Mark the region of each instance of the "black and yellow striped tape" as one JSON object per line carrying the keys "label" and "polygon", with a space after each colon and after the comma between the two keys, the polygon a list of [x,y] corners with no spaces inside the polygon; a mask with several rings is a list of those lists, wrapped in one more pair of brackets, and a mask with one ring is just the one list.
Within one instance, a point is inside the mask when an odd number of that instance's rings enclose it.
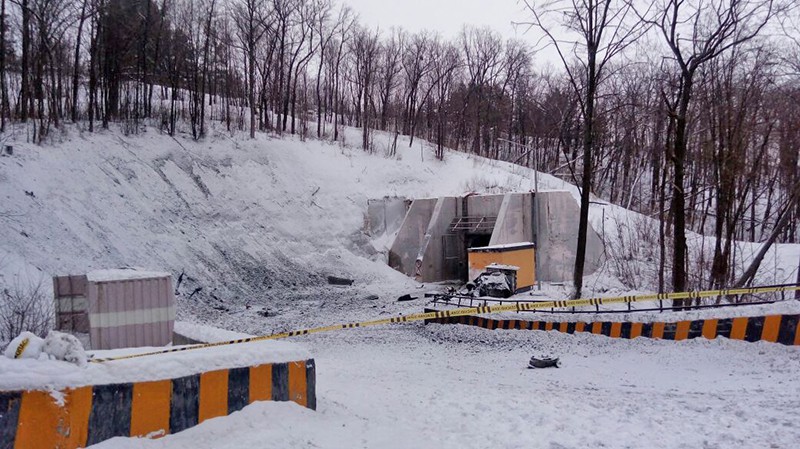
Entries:
{"label": "black and yellow striped tape", "polygon": [[744,288],[685,292],[653,294],[600,298],[589,298],[585,299],[519,303],[456,309],[443,311],[419,313],[402,316],[353,323],[339,324],[234,340],[214,343],[196,345],[117,357],[92,359],[92,362],[100,363],[109,361],[129,359],[167,353],[252,342],[279,339],[303,335],[327,332],[350,328],[374,326],[394,323],[420,321],[431,319],[455,317],[476,314],[486,314],[502,312],[513,312],[543,309],[577,307],[640,302],[659,300],[673,300],[703,298],[732,295],[755,294],[799,291],[800,284],[785,284],[779,285]]}
{"label": "black and yellow striped tape", "polygon": [[24,338],[20,343],[15,351],[14,359],[15,358],[16,359],[20,358],[25,349],[30,342],[30,338]]}

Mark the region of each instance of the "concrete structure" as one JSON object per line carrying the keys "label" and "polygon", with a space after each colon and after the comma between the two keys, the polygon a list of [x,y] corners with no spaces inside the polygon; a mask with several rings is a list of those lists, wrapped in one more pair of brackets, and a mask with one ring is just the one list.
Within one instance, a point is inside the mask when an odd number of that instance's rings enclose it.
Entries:
{"label": "concrete structure", "polygon": [[413,277],[416,258],[425,236],[437,199],[420,199],[413,201],[401,224],[394,242],[403,242],[403,245],[393,246],[389,254],[388,262],[391,267]]}
{"label": "concrete structure", "polygon": [[410,200],[400,197],[385,197],[380,199],[374,199],[368,200],[367,214],[365,217],[365,229],[368,235],[373,236],[393,233],[399,229],[411,204]]}
{"label": "concrete structure", "polygon": [[58,276],[53,279],[57,321],[55,326],[58,330],[80,334],[88,334],[90,349],[110,349],[147,346],[163,346],[171,343],[175,316],[175,299],[170,273],[149,272],[125,269],[121,270],[98,270],[79,276]]}
{"label": "concrete structure", "polygon": [[[547,282],[571,281],[576,251],[579,208],[577,202],[569,192],[554,191],[535,194],[531,192],[418,199],[412,201],[389,252],[389,265],[421,282],[433,282],[449,280],[468,280],[467,252],[469,248],[530,242],[536,243],[536,279]],[[585,274],[591,274],[600,266],[603,250],[602,240],[591,228],[588,233]],[[369,215],[381,216],[380,204]]]}
{"label": "concrete structure", "polygon": [[200,372],[181,377],[97,385],[83,385],[54,391],[44,386],[40,389],[0,391],[0,448],[50,448],[73,449],[88,446],[117,436],[155,438],[187,429],[208,419],[233,413],[256,401],[291,401],[311,409],[316,409],[315,366],[313,359],[280,363],[270,363]]}
{"label": "concrete structure", "polygon": [[[542,192],[537,195],[536,203],[536,226],[538,243],[537,260],[537,274],[542,281],[572,281],[576,253],[579,222],[579,204],[569,192]],[[590,224],[587,236],[585,275],[590,275],[600,266],[604,252],[602,240]]]}

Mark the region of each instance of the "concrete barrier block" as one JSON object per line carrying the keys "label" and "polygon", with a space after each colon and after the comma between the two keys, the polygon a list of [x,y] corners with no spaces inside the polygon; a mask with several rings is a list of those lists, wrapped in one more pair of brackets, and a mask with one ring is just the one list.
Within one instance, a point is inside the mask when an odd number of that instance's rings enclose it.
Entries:
{"label": "concrete barrier block", "polygon": [[304,407],[316,409],[316,380],[314,359],[281,362],[201,372],[176,378],[112,384],[90,385],[51,391],[43,389],[0,391],[0,449],[25,448],[52,448],[71,449],[93,444],[115,437],[158,437],[190,428],[206,420],[230,414],[255,401],[292,401]]}

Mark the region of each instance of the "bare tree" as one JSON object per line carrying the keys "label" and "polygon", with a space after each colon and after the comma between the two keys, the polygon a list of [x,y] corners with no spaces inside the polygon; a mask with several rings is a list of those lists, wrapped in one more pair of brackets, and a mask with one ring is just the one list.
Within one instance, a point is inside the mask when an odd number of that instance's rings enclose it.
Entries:
{"label": "bare tree", "polygon": [[24,331],[29,331],[42,337],[53,328],[54,320],[53,304],[46,296],[42,281],[25,283],[18,280],[15,284],[0,286],[0,326],[0,343],[9,341]]}
{"label": "bare tree", "polygon": [[433,54],[434,66],[432,72],[435,79],[434,85],[435,89],[434,101],[436,106],[436,157],[440,160],[444,160],[444,151],[445,129],[448,113],[448,101],[453,84],[456,78],[457,72],[462,63],[458,49],[455,45],[445,42],[441,42],[437,40],[433,50]]}
{"label": "bare tree", "polygon": [[[502,72],[503,43],[498,34],[487,28],[464,27],[459,38],[462,49],[467,78],[467,91],[464,97],[460,121],[460,134],[466,136],[472,135],[471,144],[472,151],[477,154],[483,155],[482,136],[486,136],[485,130],[492,127],[487,126],[484,115],[489,106],[487,99],[497,79]],[[466,129],[471,123],[473,131]],[[469,114],[471,108],[473,113]]]}
{"label": "bare tree", "polygon": [[255,138],[256,122],[256,54],[261,41],[268,30],[266,19],[264,0],[244,0],[233,5],[232,11],[233,21],[237,28],[237,36],[245,55],[245,65],[247,69],[247,95],[249,108],[250,126],[250,139]]}
{"label": "bare tree", "polygon": [[[672,142],[668,155],[673,167],[673,177],[670,207],[673,219],[673,234],[672,285],[673,291],[685,291],[687,287],[686,199],[685,178],[688,136],[687,131],[690,119],[689,108],[693,101],[695,75],[702,66],[731,49],[751,40],[758,35],[771,19],[774,11],[772,0],[713,0],[693,4],[680,0],[663,0],[653,3],[651,11],[638,11],[638,16],[656,29],[669,49],[677,75],[677,83],[662,93],[670,119],[674,122]],[[681,306],[683,301],[675,300],[675,306]]]}
{"label": "bare tree", "polygon": [[390,103],[392,99],[391,96],[398,84],[398,75],[402,69],[401,63],[401,59],[405,44],[405,33],[400,29],[393,29],[388,39],[383,45],[379,67],[378,79],[377,79],[380,103],[380,114],[379,129],[386,130]]}
{"label": "bare tree", "polygon": [[[574,286],[573,297],[578,298],[582,293],[587,238],[589,205],[593,171],[593,152],[595,148],[596,104],[599,86],[605,78],[607,65],[639,36],[645,30],[641,21],[631,20],[633,15],[631,5],[615,0],[571,0],[542,2],[538,7],[527,1],[527,5],[533,16],[532,25],[542,31],[549,42],[557,51],[579,103],[583,121],[582,156],[583,166],[580,190],[581,196],[578,238],[573,279]],[[558,37],[555,26],[559,26],[563,31],[575,36],[570,42]]]}
{"label": "bare tree", "polygon": [[379,31],[373,31],[362,27],[355,30],[351,48],[353,55],[356,76],[355,81],[357,88],[357,110],[361,111],[362,147],[366,152],[370,150],[369,130],[372,125],[370,118],[370,109],[373,105],[372,98],[374,87],[374,75],[380,50],[379,41]]}

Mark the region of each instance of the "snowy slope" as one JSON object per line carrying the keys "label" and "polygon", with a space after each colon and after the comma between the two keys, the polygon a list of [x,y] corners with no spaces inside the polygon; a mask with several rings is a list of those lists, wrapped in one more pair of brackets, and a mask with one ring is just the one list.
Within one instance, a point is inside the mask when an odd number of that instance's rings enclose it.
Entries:
{"label": "snowy slope", "polygon": [[[387,196],[424,197],[462,194],[466,192],[528,191],[534,188],[532,172],[521,167],[449,151],[444,162],[435,160],[427,143],[418,139],[410,149],[407,140],[401,137],[396,158],[384,157],[390,138],[376,132],[375,155],[340,144],[286,137],[281,139],[260,134],[252,141],[243,134],[216,132],[200,143],[181,135],[175,139],[151,129],[129,138],[116,131],[85,133],[73,127],[56,142],[42,147],[24,143],[24,135],[10,136],[5,144],[14,144],[14,156],[0,158],[0,222],[5,230],[0,250],[0,283],[10,285],[41,281],[47,289],[52,275],[131,266],[172,272],[174,281],[181,278],[178,318],[201,321],[254,334],[419,309],[419,304],[398,305],[394,299],[421,286],[385,266],[381,245],[391,242],[390,236],[376,236],[376,248],[361,231],[367,199]],[[615,205],[592,204],[591,222],[605,240],[614,241],[620,227],[655,226],[653,221]],[[781,245],[779,257],[767,258],[761,279],[766,282],[793,281],[800,245]],[[631,290],[615,280],[617,274],[609,263],[587,281],[587,294],[608,294]],[[539,189],[569,190],[577,197],[577,188],[553,177],[542,174]],[[325,287],[327,274],[356,280],[353,288]],[[655,261],[639,260],[631,265],[651,278]],[[357,142],[358,129],[346,129],[346,141]],[[549,291],[563,297],[566,287]]]}
{"label": "snowy slope", "polygon": [[[619,448],[793,448],[800,439],[797,377],[800,373],[800,350],[780,345],[723,340],[656,341],[647,339],[623,340],[587,334],[566,335],[557,332],[488,330],[459,326],[406,324],[391,328],[356,329],[329,335],[322,334],[298,339],[311,347],[317,362],[318,411],[314,412],[286,403],[258,403],[228,417],[214,419],[181,433],[156,440],[116,438],[93,447],[100,449],[160,448],[165,449],[314,448],[579,448],[596,447]],[[526,370],[530,355],[561,356],[561,369]]]}
{"label": "snowy slope", "polygon": [[[15,156],[0,158],[0,222],[4,230],[0,251],[0,283],[12,285],[40,279],[49,287],[49,276],[128,266],[167,271],[181,280],[177,314],[186,321],[209,323],[239,333],[257,334],[421,310],[422,300],[397,304],[397,296],[426,289],[387,267],[379,243],[391,241],[388,235],[371,241],[361,231],[367,199],[391,195],[418,197],[462,194],[468,191],[526,191],[534,188],[530,170],[449,151],[442,163],[416,141],[413,149],[401,140],[396,159],[383,156],[388,137],[378,133],[376,154],[318,141],[216,134],[201,142],[165,136],[151,130],[132,138],[114,132],[82,133],[73,128],[58,144],[40,147],[24,143],[24,136],[11,137]],[[480,329],[461,326],[406,324],[300,337],[293,340],[317,358],[318,412],[287,404],[258,404],[159,441],[116,439],[100,444],[99,448],[382,447],[693,447],[792,447],[800,438],[796,426],[800,353],[797,348],[771,344],[697,339],[684,342],[609,339],[604,336]],[[591,222],[608,242],[623,232],[654,226],[651,220],[617,206],[593,204]],[[793,280],[799,245],[781,245],[768,259],[759,278],[764,282]],[[631,291],[618,280],[612,266],[587,279],[587,295]],[[562,356],[562,369],[535,371],[523,368],[532,354]],[[540,179],[542,189],[577,189],[545,174]],[[353,287],[325,286],[326,275],[354,278]],[[186,333],[224,339],[226,334],[187,324]],[[643,255],[632,265],[644,275],[651,276],[654,263]],[[545,286],[546,294],[563,298],[567,287]],[[348,130],[349,141],[357,143],[356,130]],[[794,301],[780,310],[797,311]]]}
{"label": "snowy slope", "polygon": [[[319,323],[354,313],[364,316],[397,311],[392,300],[418,286],[389,267],[361,230],[368,199],[391,195],[417,197],[455,194],[500,185],[509,190],[527,190],[532,186],[527,171],[496,168],[491,162],[457,153],[449,154],[446,162],[436,161],[428,149],[410,148],[401,141],[396,159],[319,141],[273,138],[260,133],[253,142],[242,135],[215,134],[200,143],[184,137],[174,139],[150,129],[136,137],[126,137],[117,132],[82,133],[72,128],[59,143],[40,147],[22,142],[24,135],[9,141],[15,148],[13,156],[0,158],[0,220],[6,230],[0,250],[0,283],[11,284],[21,275],[23,284],[41,279],[47,288],[52,275],[131,266],[172,272],[174,281],[183,273],[178,317],[197,319],[253,333],[287,329],[309,321]],[[354,288],[321,288],[327,275],[348,277],[356,280]],[[381,298],[364,306],[363,298],[374,294]]]}

